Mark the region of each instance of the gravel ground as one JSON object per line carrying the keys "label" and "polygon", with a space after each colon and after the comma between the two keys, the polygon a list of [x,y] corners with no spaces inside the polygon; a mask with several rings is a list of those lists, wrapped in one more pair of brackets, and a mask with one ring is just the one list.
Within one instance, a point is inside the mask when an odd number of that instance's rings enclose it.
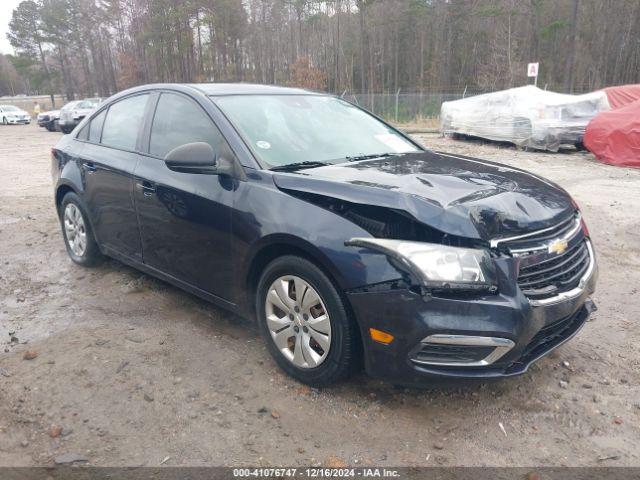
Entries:
{"label": "gravel ground", "polygon": [[175,288],[111,260],[91,271],[74,265],[66,255],[53,207],[49,151],[60,135],[32,126],[0,127],[0,466],[50,465],[68,453],[86,459],[90,465],[343,465],[463,465],[528,466],[544,464],[589,466],[640,465],[640,294],[640,216],[640,171],[601,165],[584,153],[551,154],[523,152],[490,143],[453,141],[432,135],[418,137],[434,149],[472,155],[528,169],[552,179],[567,189],[582,207],[599,252],[600,280],[595,300],[600,308],[578,336],[517,378],[485,384],[437,386],[422,390],[407,390],[359,376],[342,385],[320,390],[310,389],[281,374],[268,355],[254,326]]}

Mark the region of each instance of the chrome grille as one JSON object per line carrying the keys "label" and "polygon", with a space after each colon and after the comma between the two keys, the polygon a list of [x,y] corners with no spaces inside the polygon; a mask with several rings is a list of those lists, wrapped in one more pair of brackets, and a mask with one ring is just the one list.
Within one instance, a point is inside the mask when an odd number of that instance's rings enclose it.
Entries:
{"label": "chrome grille", "polygon": [[565,220],[554,226],[536,233],[513,239],[506,242],[511,253],[518,255],[547,249],[548,243],[558,238],[571,237],[580,229],[580,218],[577,216],[573,216]]}
{"label": "chrome grille", "polygon": [[[582,279],[589,270],[592,260],[592,251],[583,232],[581,220],[579,215],[575,215],[552,227],[515,238],[502,241],[513,256],[519,259],[518,285],[524,294],[531,300],[543,300],[580,287]],[[552,247],[560,241],[565,251],[557,251]]]}
{"label": "chrome grille", "polygon": [[582,277],[588,269],[590,262],[590,255],[584,238],[562,254],[535,264],[520,268],[518,279],[518,284],[525,295],[533,299],[541,299],[577,288]]}

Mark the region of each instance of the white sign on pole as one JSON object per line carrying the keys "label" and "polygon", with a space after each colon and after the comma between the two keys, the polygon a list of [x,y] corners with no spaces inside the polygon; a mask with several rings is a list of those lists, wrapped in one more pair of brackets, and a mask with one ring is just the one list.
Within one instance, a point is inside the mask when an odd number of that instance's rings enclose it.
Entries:
{"label": "white sign on pole", "polygon": [[533,63],[529,63],[527,69],[527,76],[530,77],[535,77],[534,84],[537,85],[537,80],[539,68],[539,64],[540,63],[537,62]]}

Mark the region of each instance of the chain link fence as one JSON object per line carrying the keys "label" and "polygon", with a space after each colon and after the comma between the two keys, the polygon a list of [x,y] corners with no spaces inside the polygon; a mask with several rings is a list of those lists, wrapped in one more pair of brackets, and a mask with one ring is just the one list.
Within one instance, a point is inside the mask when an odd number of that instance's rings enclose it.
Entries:
{"label": "chain link fence", "polygon": [[396,123],[410,123],[426,119],[439,118],[440,109],[443,102],[460,99],[466,96],[475,95],[486,92],[474,91],[462,91],[458,93],[425,92],[421,93],[377,93],[353,94],[346,92],[342,95],[344,99],[360,106],[387,120]]}
{"label": "chain link fence", "polygon": [[[346,100],[356,104],[393,123],[419,123],[426,119],[439,119],[441,104],[446,101],[456,100],[480,94],[493,92],[497,90],[486,90],[475,88],[459,88],[461,90],[442,92],[405,93],[401,91],[395,93],[351,93],[347,91],[343,92],[341,96]],[[587,93],[589,89],[582,91],[577,91],[573,93]]]}

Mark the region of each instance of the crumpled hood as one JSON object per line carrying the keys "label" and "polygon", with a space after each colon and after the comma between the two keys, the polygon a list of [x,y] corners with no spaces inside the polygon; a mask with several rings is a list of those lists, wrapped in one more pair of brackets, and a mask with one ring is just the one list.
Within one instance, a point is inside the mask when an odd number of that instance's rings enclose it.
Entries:
{"label": "crumpled hood", "polygon": [[419,221],[448,234],[483,240],[525,233],[554,225],[572,214],[576,208],[570,196],[559,186],[525,171],[487,161],[432,151],[423,151],[386,158],[345,163],[302,170],[294,173],[274,173],[274,182],[281,189],[323,195],[354,203],[374,205],[405,211]]}

